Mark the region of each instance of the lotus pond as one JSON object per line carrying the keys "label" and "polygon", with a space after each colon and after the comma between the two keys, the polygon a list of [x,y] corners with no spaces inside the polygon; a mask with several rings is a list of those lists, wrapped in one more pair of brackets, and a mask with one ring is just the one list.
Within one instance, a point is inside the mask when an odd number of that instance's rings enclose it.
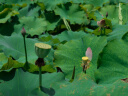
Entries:
{"label": "lotus pond", "polygon": [[128,0],[0,0],[0,96],[128,96],[128,30]]}

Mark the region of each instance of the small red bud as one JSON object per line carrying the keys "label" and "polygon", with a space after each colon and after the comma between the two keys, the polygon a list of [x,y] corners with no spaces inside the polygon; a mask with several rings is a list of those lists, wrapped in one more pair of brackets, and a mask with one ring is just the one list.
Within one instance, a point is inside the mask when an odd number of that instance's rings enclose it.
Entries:
{"label": "small red bud", "polygon": [[21,31],[21,33],[24,37],[26,35],[26,31],[24,27],[23,27]]}

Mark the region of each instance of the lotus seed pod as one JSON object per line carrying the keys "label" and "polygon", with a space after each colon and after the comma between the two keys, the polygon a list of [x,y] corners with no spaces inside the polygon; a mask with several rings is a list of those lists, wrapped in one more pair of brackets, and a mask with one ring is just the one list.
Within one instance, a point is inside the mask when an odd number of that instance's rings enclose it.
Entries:
{"label": "lotus seed pod", "polygon": [[99,21],[97,21],[97,25],[100,27],[104,27],[105,25],[105,20],[103,19]]}
{"label": "lotus seed pod", "polygon": [[39,58],[45,58],[47,56],[51,49],[51,46],[47,44],[41,43],[35,43],[35,50],[36,54],[38,57]]}
{"label": "lotus seed pod", "polygon": [[24,37],[26,35],[26,31],[24,27],[23,27],[21,31],[21,33]]}
{"label": "lotus seed pod", "polygon": [[82,62],[85,64],[87,64],[87,62],[89,59],[89,58],[84,56],[83,58],[82,56]]}

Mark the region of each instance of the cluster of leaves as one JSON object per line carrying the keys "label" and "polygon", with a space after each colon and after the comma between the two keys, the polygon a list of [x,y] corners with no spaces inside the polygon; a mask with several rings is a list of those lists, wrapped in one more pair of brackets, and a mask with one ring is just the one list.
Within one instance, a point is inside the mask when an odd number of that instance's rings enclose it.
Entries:
{"label": "cluster of leaves", "polygon": [[[128,25],[127,10],[128,4],[127,0],[0,0],[0,96],[11,96],[9,95],[18,96],[46,96],[51,95],[60,96],[105,96],[128,96],[128,85],[127,81],[128,75],[128,62],[127,58],[128,46],[127,42],[128,40]],[[52,48],[49,54],[45,59],[45,66],[42,66],[42,87],[40,90],[38,87],[38,67],[34,65],[37,58],[34,49],[34,43],[41,42],[49,44],[53,47]],[[86,75],[82,70],[82,57],[85,56],[85,51],[89,46],[92,50],[93,56],[90,64],[90,68],[86,70]],[[25,62],[25,58],[23,42],[23,38],[21,34],[21,31],[23,27],[25,28],[27,33],[26,40],[28,57],[28,61],[30,64],[30,70],[24,70],[23,67]],[[101,36],[101,31],[99,31],[99,27],[97,25],[97,21],[103,20],[101,19],[105,19],[107,27],[105,30],[105,34]],[[105,16],[108,11],[108,17]]]}

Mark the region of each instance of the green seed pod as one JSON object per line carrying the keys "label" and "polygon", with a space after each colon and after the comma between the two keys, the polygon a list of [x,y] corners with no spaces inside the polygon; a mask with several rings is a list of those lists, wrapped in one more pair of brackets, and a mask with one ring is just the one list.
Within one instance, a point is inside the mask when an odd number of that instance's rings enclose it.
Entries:
{"label": "green seed pod", "polygon": [[39,58],[45,58],[47,56],[51,49],[51,46],[47,44],[41,43],[35,43],[35,50],[36,54],[38,57]]}

